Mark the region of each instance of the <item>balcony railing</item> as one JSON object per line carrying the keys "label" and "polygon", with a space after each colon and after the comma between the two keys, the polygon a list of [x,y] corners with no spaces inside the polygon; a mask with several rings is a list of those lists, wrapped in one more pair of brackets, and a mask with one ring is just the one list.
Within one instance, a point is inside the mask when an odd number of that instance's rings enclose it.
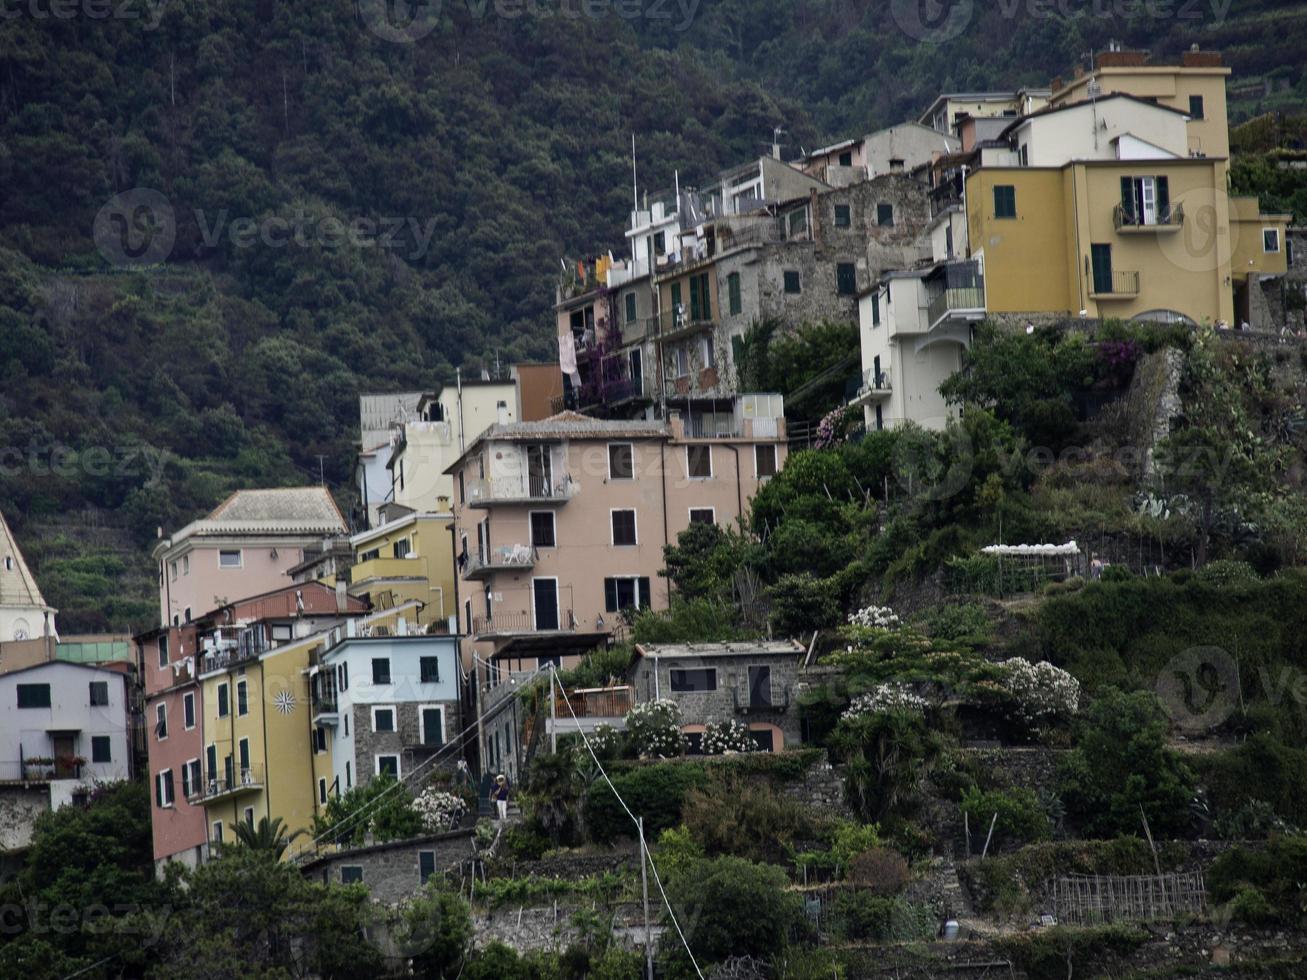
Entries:
{"label": "balcony railing", "polygon": [[565,502],[571,498],[575,491],[575,486],[567,473],[555,473],[552,477],[536,474],[500,477],[472,481],[467,488],[467,500],[469,505],[475,507],[487,507],[495,504]]}
{"label": "balcony railing", "polygon": [[1114,224],[1117,231],[1131,232],[1170,231],[1178,230],[1184,224],[1184,212],[1182,203],[1176,203],[1155,210],[1154,214],[1144,214],[1126,210],[1120,203],[1113,208]]}
{"label": "balcony railing", "polygon": [[869,370],[862,375],[862,383],[851,400],[851,404],[862,404],[868,402],[876,401],[889,396],[892,392],[892,382],[889,370],[882,369],[878,372]]}
{"label": "balcony railing", "polygon": [[468,554],[463,562],[463,572],[466,579],[485,579],[497,572],[505,570],[520,570],[532,568],[537,560],[536,549],[527,545],[518,544],[497,548],[484,555],[476,553]]}
{"label": "balcony railing", "polygon": [[209,672],[226,669],[234,665],[257,658],[261,650],[253,648],[230,647],[217,650],[203,655],[202,668],[205,673]]}
{"label": "balcony railing", "polygon": [[192,798],[201,800],[207,804],[222,799],[262,790],[263,786],[263,775],[261,769],[252,767],[236,770],[230,774],[224,773],[212,774],[197,787],[192,787]]}
{"label": "balcony railing", "polygon": [[574,714],[578,719],[595,718],[623,718],[634,706],[633,689],[629,686],[587,690],[576,690],[569,693],[567,697],[555,695],[555,716],[561,720],[570,718]]}
{"label": "balcony railing", "polygon": [[401,558],[387,557],[372,558],[355,564],[350,571],[350,582],[354,585],[375,580],[417,578],[427,578],[425,565],[416,554]]}
{"label": "balcony railing", "polygon": [[742,696],[738,688],[732,688],[732,696],[735,713],[740,714],[751,714],[784,713],[790,708],[790,689],[788,685],[783,688],[779,699],[774,696],[762,697],[756,697],[752,694]]}
{"label": "balcony railing", "polygon": [[327,693],[314,693],[311,698],[311,713],[313,717],[314,724],[333,723],[338,715],[338,700],[335,692]]}
{"label": "balcony railing", "polygon": [[715,325],[716,319],[711,310],[692,311],[691,308],[682,304],[679,308],[662,311],[659,315],[645,319],[645,337],[655,337],[670,338],[700,330],[709,330]]}
{"label": "balcony railing", "polygon": [[1094,275],[1091,290],[1091,296],[1098,298],[1130,298],[1138,295],[1140,287],[1140,277],[1138,271],[1129,271],[1113,270],[1109,277],[1098,274]]}
{"label": "balcony railing", "polygon": [[928,307],[929,324],[933,327],[949,315],[961,313],[973,313],[985,310],[985,294],[982,279],[973,286],[960,286],[947,288],[931,298]]}
{"label": "balcony railing", "polygon": [[540,625],[537,621],[537,615],[532,612],[496,612],[488,616],[474,616],[472,622],[472,634],[478,639],[491,636],[506,636],[541,633],[564,632],[575,632],[577,625],[571,606],[558,609],[556,620],[557,625],[550,626],[555,620],[541,618],[545,625]]}

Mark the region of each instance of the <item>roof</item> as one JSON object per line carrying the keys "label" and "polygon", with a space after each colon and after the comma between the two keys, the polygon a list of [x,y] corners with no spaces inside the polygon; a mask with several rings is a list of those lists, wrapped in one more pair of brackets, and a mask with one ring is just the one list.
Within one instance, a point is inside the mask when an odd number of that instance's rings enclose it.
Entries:
{"label": "roof", "polygon": [[49,609],[45,602],[4,517],[0,513],[0,606],[34,607],[43,610]]}
{"label": "roof", "polygon": [[346,534],[349,528],[328,489],[321,486],[243,490],[235,492],[204,518],[190,523],[154,548],[156,558],[163,550],[192,537],[241,535],[312,534],[317,535]]}
{"label": "roof", "polygon": [[526,441],[560,439],[587,439],[635,438],[670,439],[670,428],[665,422],[644,420],[603,420],[568,410],[542,420],[492,425],[471,442],[464,453],[445,470],[445,474],[452,474],[481,443],[495,441]]}
{"label": "roof", "polygon": [[126,676],[126,671],[120,666],[111,666],[107,664],[93,664],[67,660],[55,659],[29,665],[0,673],[0,678],[9,678],[21,674],[36,670],[54,667],[77,670],[87,670],[102,673],[110,673],[119,676]]}
{"label": "roof", "polygon": [[[1015,119],[999,136],[1004,136],[1031,121],[1069,110],[1089,108],[1093,104],[1089,101],[1079,101],[1062,105],[1046,107],[1028,115]],[[1111,92],[1094,99],[1093,103],[1100,103],[1115,99],[1126,99],[1156,109],[1189,118],[1189,113],[1159,103],[1124,92]]]}
{"label": "roof", "polygon": [[852,147],[862,142],[862,138],[852,138],[807,152],[800,158],[799,162],[806,161],[835,152]]}
{"label": "roof", "polygon": [[795,640],[772,641],[767,639],[749,642],[688,643],[636,645],[635,652],[642,657],[750,657],[796,655],[805,652],[805,648]]}

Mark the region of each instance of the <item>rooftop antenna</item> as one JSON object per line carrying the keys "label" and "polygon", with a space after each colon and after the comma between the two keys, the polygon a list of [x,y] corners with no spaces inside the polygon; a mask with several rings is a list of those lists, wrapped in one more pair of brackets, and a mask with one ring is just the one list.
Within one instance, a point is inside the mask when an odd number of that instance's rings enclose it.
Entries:
{"label": "rooftop antenna", "polygon": [[781,144],[780,139],[782,135],[786,135],[786,130],[779,126],[776,126],[773,131],[772,154],[773,159],[781,160]]}
{"label": "rooftop antenna", "polygon": [[1094,143],[1095,152],[1099,149],[1099,141],[1098,122],[1096,110],[1096,101],[1102,94],[1102,88],[1101,84],[1097,78],[1091,78],[1086,89],[1090,98],[1093,117]]}
{"label": "rooftop antenna", "polygon": [[636,139],[633,131],[631,138],[632,152],[633,195],[633,210],[638,211],[639,207],[638,178],[637,174],[636,151]]}

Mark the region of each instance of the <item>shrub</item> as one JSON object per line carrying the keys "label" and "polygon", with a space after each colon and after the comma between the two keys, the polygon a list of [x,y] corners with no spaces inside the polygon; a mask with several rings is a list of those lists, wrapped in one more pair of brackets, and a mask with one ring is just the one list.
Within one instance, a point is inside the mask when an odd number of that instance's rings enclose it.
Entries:
{"label": "shrub", "polygon": [[429,786],[413,802],[413,807],[421,820],[424,829],[433,833],[447,831],[456,828],[468,809],[466,802],[456,795]]}
{"label": "shrub", "polygon": [[408,789],[387,774],[372,778],[365,786],[357,786],[341,797],[331,797],[323,814],[314,816],[314,836],[346,846],[360,844],[369,833],[378,842],[400,840],[421,835],[424,829],[422,819],[412,805],[414,799]]}
{"label": "shrub", "polygon": [[784,635],[797,635],[836,625],[840,617],[840,599],[835,579],[819,579],[807,572],[782,576],[769,591],[772,626],[775,632]]}
{"label": "shrub", "polygon": [[1261,851],[1237,847],[1217,857],[1205,877],[1214,901],[1231,903],[1230,912],[1244,916],[1251,925],[1275,922],[1285,925],[1296,925],[1304,913],[1307,902],[1300,883],[1307,880],[1307,837],[1297,836],[1272,839]]}
{"label": "shrub", "polygon": [[861,609],[849,615],[848,620],[849,624],[866,628],[895,629],[900,626],[900,619],[891,608],[872,605]]}
{"label": "shrub", "polygon": [[1013,658],[1002,662],[1004,683],[1015,702],[1014,711],[1018,720],[1031,727],[1073,717],[1078,708],[1080,697],[1080,683],[1069,673],[1045,661],[1034,664],[1021,658]]}
{"label": "shrub", "polygon": [[837,760],[845,763],[845,785],[849,801],[865,819],[881,820],[911,799],[940,751],[942,736],[928,729],[924,714],[914,710],[895,710],[856,713],[842,718],[830,740],[832,750]]}
{"label": "shrub", "polygon": [[846,890],[838,893],[833,904],[833,932],[841,939],[880,942],[899,942],[918,941],[934,937],[937,924],[934,914],[926,908],[864,890]]}
{"label": "shrub", "polygon": [[979,834],[982,842],[995,815],[994,828],[995,840],[1012,845],[1022,845],[1049,838],[1051,834],[1050,822],[1045,808],[1034,791],[1027,788],[984,791],[973,787],[962,795],[961,810],[968,815],[973,839]]}
{"label": "shrub", "polygon": [[418,894],[400,905],[394,912],[397,921],[392,931],[398,950],[412,957],[415,974],[425,977],[454,980],[464,968],[466,956],[471,947],[473,929],[468,905],[461,897],[444,886],[440,879],[432,878]]}
{"label": "shrub", "polygon": [[745,753],[755,750],[757,746],[746,725],[733,719],[729,719],[723,722],[706,724],[702,742],[702,749],[706,755],[721,755],[729,753]]}
{"label": "shrub", "polygon": [[973,646],[984,646],[992,640],[993,628],[984,606],[976,603],[936,606],[922,618],[922,625],[933,640],[963,643]]}
{"label": "shrub", "polygon": [[[693,950],[701,964],[721,961],[732,956],[768,957],[780,953],[792,940],[805,938],[808,931],[801,896],[788,890],[789,878],[780,868],[757,864],[732,856],[694,862],[668,881],[670,897],[683,926],[693,922]],[[674,929],[666,929],[663,952],[676,964],[685,956]]]}
{"label": "shrub", "polygon": [[893,896],[906,886],[910,876],[908,862],[896,851],[882,847],[873,847],[857,855],[849,862],[846,879],[877,896]]}
{"label": "shrub", "polygon": [[1195,572],[1195,579],[1206,584],[1222,588],[1228,587],[1233,585],[1258,581],[1259,577],[1251,565],[1242,561],[1225,559],[1210,562]]}
{"label": "shrub", "polygon": [[[644,816],[646,834],[651,837],[680,823],[682,804],[689,790],[707,782],[703,766],[691,763],[668,762],[660,764],[638,766],[628,771],[611,774],[614,786],[633,811]],[[608,842],[620,836],[634,836],[634,828],[629,817],[606,783],[599,782],[592,785],[584,805],[585,824],[588,833],[595,841]]]}
{"label": "shrub", "polygon": [[727,772],[719,772],[714,769],[709,771],[707,784],[687,791],[682,811],[683,823],[696,843],[709,855],[731,854],[761,861],[785,859],[791,844],[798,838],[810,835],[813,831],[813,821],[800,805],[788,797],[774,792],[767,783]]}
{"label": "shrub", "polygon": [[879,685],[871,691],[855,697],[842,715],[843,719],[852,721],[862,717],[883,714],[899,713],[911,715],[922,715],[928,705],[925,699],[914,693],[907,684],[888,683]]}
{"label": "shrub", "polygon": [[680,731],[681,711],[679,704],[669,699],[658,699],[636,704],[627,715],[625,720],[627,739],[639,757],[664,758],[680,756],[684,750],[684,737]]}

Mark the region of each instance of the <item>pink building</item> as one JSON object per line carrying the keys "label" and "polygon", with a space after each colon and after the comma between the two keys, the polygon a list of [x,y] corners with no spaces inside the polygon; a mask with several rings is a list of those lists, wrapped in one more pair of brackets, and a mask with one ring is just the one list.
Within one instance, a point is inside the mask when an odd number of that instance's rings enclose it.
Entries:
{"label": "pink building", "polygon": [[[475,663],[482,710],[491,711],[497,684],[511,673],[532,669],[544,659],[566,664],[607,641],[628,608],[668,608],[668,581],[659,577],[665,547],[694,521],[734,525],[761,484],[782,467],[786,454],[784,419],[737,418],[728,426],[720,416],[710,429],[689,424],[675,412],[668,421],[605,421],[566,411],[543,421],[492,426],[448,469],[455,481],[454,515],[464,656]],[[501,731],[482,730],[482,764],[511,772],[518,763],[514,722],[505,718]]]}
{"label": "pink building", "polygon": [[323,537],[348,534],[348,526],[325,486],[237,491],[204,518],[193,522],[157,544],[151,555],[159,564],[160,625],[179,627],[200,613],[239,598],[278,589],[289,582],[288,571],[304,560],[306,547],[319,546]]}

